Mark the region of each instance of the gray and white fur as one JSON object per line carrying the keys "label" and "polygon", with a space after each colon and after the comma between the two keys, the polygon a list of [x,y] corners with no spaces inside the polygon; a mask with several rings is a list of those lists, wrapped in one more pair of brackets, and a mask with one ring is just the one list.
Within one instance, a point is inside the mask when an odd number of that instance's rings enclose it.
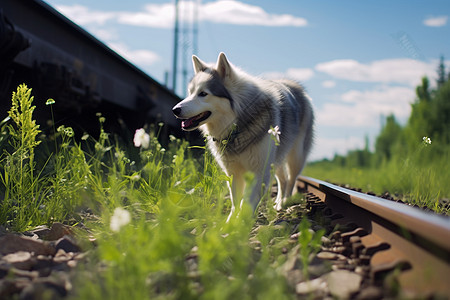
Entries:
{"label": "gray and white fur", "polygon": [[[275,175],[278,186],[278,193],[275,202],[276,209],[280,210],[294,191],[295,180],[302,170],[312,146],[314,115],[310,99],[302,87],[294,81],[285,79],[275,80],[266,80],[248,75],[228,61],[224,53],[220,53],[216,65],[208,65],[193,55],[193,63],[195,74],[188,87],[189,96],[177,104],[173,109],[175,116],[182,120],[182,129],[188,131],[200,129],[207,140],[207,144],[218,163],[227,175],[232,177],[232,185],[229,184],[232,206],[228,220],[233,216],[237,208],[241,206],[245,187],[244,174],[249,171],[255,173],[255,184],[250,197],[250,203],[255,210],[265,190],[261,188],[264,184],[266,190],[269,186],[271,165],[275,166]],[[270,128],[278,126],[280,133],[278,147],[268,132]]]}

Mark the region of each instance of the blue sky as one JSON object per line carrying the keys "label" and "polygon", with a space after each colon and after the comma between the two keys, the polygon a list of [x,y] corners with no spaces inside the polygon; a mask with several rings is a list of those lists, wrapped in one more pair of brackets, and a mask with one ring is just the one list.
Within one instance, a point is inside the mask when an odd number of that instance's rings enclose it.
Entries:
{"label": "blue sky", "polygon": [[[450,4],[448,0],[436,1],[400,0],[359,1],[355,0],[291,1],[246,0],[238,1],[181,0],[180,14],[188,16],[185,20],[189,27],[192,19],[192,3],[199,3],[198,26],[198,56],[205,61],[214,62],[219,52],[225,52],[231,62],[253,75],[261,75],[269,78],[288,77],[298,80],[303,84],[313,100],[316,116],[316,141],[310,159],[332,158],[335,153],[345,154],[348,150],[363,147],[366,135],[372,147],[381,126],[382,117],[393,112],[403,125],[409,116],[410,105],[415,99],[415,87],[425,75],[435,79],[438,61],[441,54],[446,58],[447,72],[450,71]],[[48,0],[47,2],[157,80],[163,83],[165,71],[172,71],[174,8],[174,0],[135,0],[121,1],[99,0]],[[190,34],[186,40],[187,49],[185,62],[191,78],[192,71],[190,57],[192,53],[192,40]],[[182,80],[179,76],[177,93],[183,97]],[[179,70],[183,68],[183,58],[179,57]]]}

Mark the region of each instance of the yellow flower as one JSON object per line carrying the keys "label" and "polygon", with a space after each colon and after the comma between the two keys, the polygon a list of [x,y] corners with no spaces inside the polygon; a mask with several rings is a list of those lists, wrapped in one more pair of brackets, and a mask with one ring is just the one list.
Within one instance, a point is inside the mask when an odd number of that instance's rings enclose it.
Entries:
{"label": "yellow flower", "polygon": [[46,105],[51,105],[55,104],[55,100],[51,98],[50,98],[46,101]]}

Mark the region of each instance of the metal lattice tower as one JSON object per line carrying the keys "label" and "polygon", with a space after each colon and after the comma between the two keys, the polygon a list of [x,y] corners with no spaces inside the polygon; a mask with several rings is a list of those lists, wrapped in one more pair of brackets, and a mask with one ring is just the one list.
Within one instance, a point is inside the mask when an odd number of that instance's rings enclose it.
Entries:
{"label": "metal lattice tower", "polygon": [[181,1],[175,0],[175,16],[174,39],[173,66],[172,71],[172,90],[177,93],[177,80],[179,76],[178,61],[179,52],[178,49],[180,43],[181,45],[181,73],[183,81],[182,90],[180,94],[182,96],[186,95],[187,86],[191,68],[189,63],[192,54],[198,54],[198,10],[200,6],[201,0]]}

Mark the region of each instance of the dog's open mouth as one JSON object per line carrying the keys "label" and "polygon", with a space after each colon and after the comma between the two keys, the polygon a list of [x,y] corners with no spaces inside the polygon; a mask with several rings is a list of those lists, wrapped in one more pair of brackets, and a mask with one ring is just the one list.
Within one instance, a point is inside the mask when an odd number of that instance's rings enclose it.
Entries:
{"label": "dog's open mouth", "polygon": [[182,129],[187,131],[190,130],[194,129],[199,126],[200,123],[208,118],[211,114],[210,110],[209,111],[203,112],[191,118],[183,120],[182,121],[181,125]]}

